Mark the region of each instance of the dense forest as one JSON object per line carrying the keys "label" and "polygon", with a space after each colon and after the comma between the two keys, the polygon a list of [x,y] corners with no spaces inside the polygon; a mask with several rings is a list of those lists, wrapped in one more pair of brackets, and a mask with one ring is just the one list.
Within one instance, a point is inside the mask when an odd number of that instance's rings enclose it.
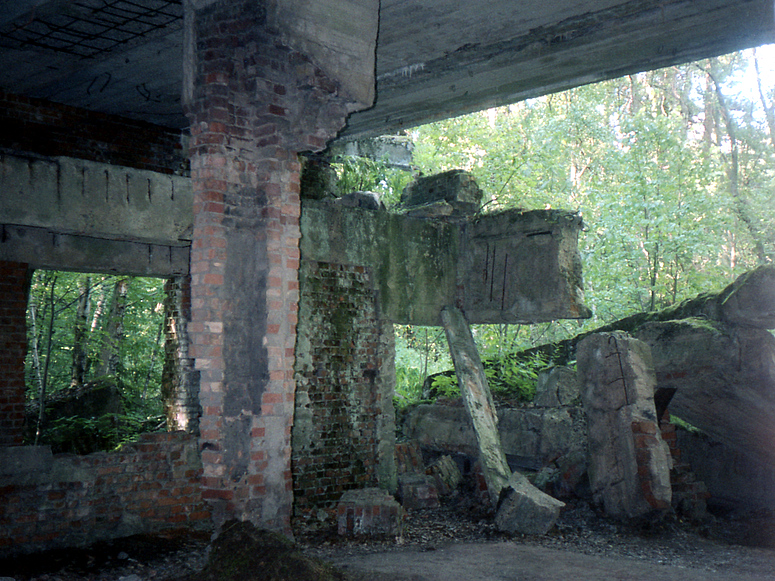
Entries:
{"label": "dense forest", "polygon": [[[772,68],[772,46],[616,79],[416,128],[401,137],[414,145],[414,173],[393,169],[384,161],[338,158],[339,191],[370,190],[381,193],[386,204],[400,211],[400,192],[414,176],[458,168],[470,170],[485,193],[485,213],[510,208],[563,208],[580,212],[586,225],[579,245],[583,261],[586,301],[594,316],[589,321],[559,321],[547,324],[478,326],[474,331],[484,358],[502,362],[490,380],[517,386],[525,394],[541,362],[518,366],[504,359],[507,353],[570,336],[636,312],[663,308],[704,291],[721,289],[743,271],[771,262],[775,256],[775,79]],[[163,352],[163,284],[162,280],[37,271],[32,282],[28,315],[29,343],[27,378],[29,408],[41,418],[38,402],[56,399],[58,393],[75,390],[88,382],[107,381],[119,389],[123,402],[122,412],[111,417],[108,430],[121,423],[121,435],[108,440],[111,446],[139,431],[164,427],[160,393]],[[441,329],[396,326],[398,400],[401,404],[418,399],[426,375],[451,367]],[[43,442],[60,436],[68,426],[65,421],[44,434],[31,429],[30,439]],[[91,422],[96,433],[107,428],[96,420],[81,419],[80,424]]]}

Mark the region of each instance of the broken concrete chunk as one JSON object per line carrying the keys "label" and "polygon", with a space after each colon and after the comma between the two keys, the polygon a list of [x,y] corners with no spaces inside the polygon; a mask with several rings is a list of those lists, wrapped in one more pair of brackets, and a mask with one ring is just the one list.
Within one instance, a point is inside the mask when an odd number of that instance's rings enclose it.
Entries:
{"label": "broken concrete chunk", "polygon": [[373,210],[385,210],[385,205],[381,202],[379,194],[372,192],[362,191],[358,191],[345,194],[335,200],[335,203],[348,207],[352,207]]}
{"label": "broken concrete chunk", "polygon": [[594,499],[603,505],[607,515],[615,517],[638,517],[657,509],[665,509],[671,506],[670,468],[671,464],[669,449],[661,437],[654,401],[655,375],[649,345],[622,332],[592,334],[580,342],[577,349],[577,358],[583,403],[588,417],[589,475],[591,488]]}
{"label": "broken concrete chunk", "polygon": [[536,393],[533,404],[537,407],[555,407],[571,405],[579,399],[579,390],[577,376],[575,370],[564,366],[552,368],[539,374],[536,389]]}
{"label": "broken concrete chunk", "polygon": [[399,484],[398,495],[404,508],[408,510],[427,508],[435,508],[439,506],[439,496],[435,479],[429,475],[414,473],[407,473],[399,476],[398,480]]}
{"label": "broken concrete chunk", "polygon": [[560,510],[565,504],[541,491],[530,483],[526,477],[518,472],[514,472],[502,492],[495,520],[496,527],[503,532],[513,533],[542,535],[549,531],[559,516]]}
{"label": "broken concrete chunk", "polygon": [[457,464],[452,457],[448,455],[444,455],[434,462],[426,469],[426,473],[432,476],[435,480],[439,494],[443,496],[447,496],[453,493],[458,487],[462,480],[462,474]]}
{"label": "broken concrete chunk", "polygon": [[401,198],[402,204],[407,207],[420,206],[443,201],[448,203],[456,210],[461,213],[474,213],[478,211],[482,201],[483,193],[470,173],[464,170],[456,169],[432,176],[418,177],[403,190]]}
{"label": "broken concrete chunk", "polygon": [[359,536],[400,535],[403,525],[404,511],[395,499],[387,492],[377,487],[346,491],[342,496],[337,506],[337,524],[338,534],[342,536]]}

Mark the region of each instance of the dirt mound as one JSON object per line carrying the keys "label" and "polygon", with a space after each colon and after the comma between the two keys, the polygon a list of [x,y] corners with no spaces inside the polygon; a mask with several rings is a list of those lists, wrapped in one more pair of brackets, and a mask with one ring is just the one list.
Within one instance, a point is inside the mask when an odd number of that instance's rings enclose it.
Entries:
{"label": "dirt mound", "polygon": [[319,559],[302,554],[294,543],[282,535],[272,532],[258,529],[249,522],[230,521],[224,525],[222,531],[213,543],[208,561],[201,573],[186,577],[184,581],[346,581],[347,577],[331,565]]}

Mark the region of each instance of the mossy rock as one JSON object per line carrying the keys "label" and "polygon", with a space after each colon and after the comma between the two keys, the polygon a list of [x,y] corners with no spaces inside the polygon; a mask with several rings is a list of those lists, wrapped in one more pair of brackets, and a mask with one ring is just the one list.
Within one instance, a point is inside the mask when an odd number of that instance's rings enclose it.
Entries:
{"label": "mossy rock", "polygon": [[343,581],[347,579],[345,575],[326,562],[303,555],[292,541],[277,533],[257,528],[250,522],[229,521],[223,527],[222,531],[213,543],[211,552],[207,564],[201,573],[188,577],[186,581]]}

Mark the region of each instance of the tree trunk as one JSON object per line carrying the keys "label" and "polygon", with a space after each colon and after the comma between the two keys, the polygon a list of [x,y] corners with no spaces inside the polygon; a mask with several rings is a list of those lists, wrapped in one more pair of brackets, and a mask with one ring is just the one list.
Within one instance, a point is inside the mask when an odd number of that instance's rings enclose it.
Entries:
{"label": "tree trunk", "polygon": [[760,74],[758,57],[754,49],[754,57],[753,59],[756,76],[757,85],[760,102],[764,111],[769,131],[770,144],[775,148],[775,103],[769,104],[768,103],[762,87],[761,75]]}
{"label": "tree trunk", "polygon": [[124,316],[130,279],[123,278],[116,281],[113,290],[112,300],[107,323],[105,344],[101,356],[101,366],[98,375],[115,375],[120,367],[120,346],[124,332]]}
{"label": "tree trunk", "polygon": [[[45,364],[44,365],[43,376],[39,383],[38,405],[39,405],[38,417],[35,441],[37,446],[45,418],[45,409],[48,373],[53,341],[53,330],[55,317],[54,304],[55,292],[57,276],[54,276],[51,282],[48,310],[50,311]],[[38,351],[36,344],[36,353]]]}
{"label": "tree trunk", "polygon": [[79,283],[79,295],[77,308],[74,323],[74,332],[72,358],[71,387],[79,387],[83,385],[85,376],[87,356],[87,342],[88,338],[87,325],[87,321],[90,305],[90,296],[91,278],[87,275],[80,278]]}
{"label": "tree trunk", "polygon": [[[730,144],[729,162],[726,169],[729,192],[734,202],[734,209],[736,214],[745,225],[753,240],[759,264],[763,264],[767,261],[762,238],[761,230],[756,223],[755,219],[750,210],[748,200],[741,195],[739,184],[739,148],[734,120],[729,109],[714,68],[714,60],[711,60],[707,73],[713,83],[721,114]],[[719,146],[721,141],[719,137]]]}

